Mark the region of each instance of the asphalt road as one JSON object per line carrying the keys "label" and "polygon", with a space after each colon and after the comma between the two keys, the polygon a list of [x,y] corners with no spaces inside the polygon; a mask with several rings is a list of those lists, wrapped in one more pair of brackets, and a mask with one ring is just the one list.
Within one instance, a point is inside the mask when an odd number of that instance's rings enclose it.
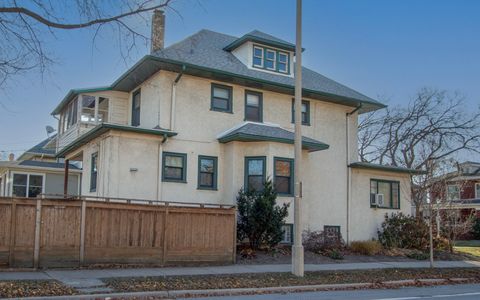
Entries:
{"label": "asphalt road", "polygon": [[282,294],[275,294],[252,296],[253,295],[245,296],[218,297],[212,298],[196,298],[196,300],[200,299],[237,300],[251,299],[256,300],[311,300],[374,300],[422,300],[435,299],[448,300],[452,299],[457,300],[476,300],[480,299],[480,284],[469,284],[465,285],[455,285],[427,287],[412,287],[396,289],[378,290],[333,291],[323,292],[313,292]]}

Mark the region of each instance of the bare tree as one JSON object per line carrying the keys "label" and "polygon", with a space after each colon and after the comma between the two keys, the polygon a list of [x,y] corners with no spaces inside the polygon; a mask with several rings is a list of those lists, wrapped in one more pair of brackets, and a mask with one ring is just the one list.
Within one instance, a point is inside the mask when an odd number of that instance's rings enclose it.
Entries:
{"label": "bare tree", "polygon": [[445,91],[424,88],[419,91],[414,99],[405,107],[395,107],[377,111],[366,115],[359,124],[359,156],[362,161],[371,162],[426,171],[425,176],[412,176],[412,200],[418,214],[422,205],[427,197],[429,185],[433,178],[438,176],[438,167],[440,163],[462,152],[471,152],[480,153],[480,110],[473,112],[466,112],[464,98],[457,93],[449,93]]}
{"label": "bare tree", "polygon": [[138,40],[148,41],[148,38],[137,29],[134,22],[130,22],[133,17],[144,18],[145,14],[156,9],[172,9],[169,5],[172,0],[71,0],[67,1],[35,0],[30,1],[4,0],[0,4],[0,88],[4,87],[7,83],[15,77],[23,74],[27,71],[38,70],[42,75],[55,60],[53,55],[45,44],[45,37],[49,35],[55,38],[55,32],[59,30],[70,30],[91,29],[93,42],[102,29],[110,28],[118,37],[122,57],[126,58],[135,47]]}

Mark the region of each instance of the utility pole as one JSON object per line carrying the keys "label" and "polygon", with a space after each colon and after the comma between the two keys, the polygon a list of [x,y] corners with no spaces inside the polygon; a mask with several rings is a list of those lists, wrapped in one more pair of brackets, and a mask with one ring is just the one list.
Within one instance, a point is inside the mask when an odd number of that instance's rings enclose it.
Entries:
{"label": "utility pole", "polygon": [[302,199],[302,171],[301,167],[302,155],[302,139],[301,128],[302,120],[301,116],[302,110],[302,62],[301,58],[302,52],[301,40],[302,26],[302,0],[296,0],[296,36],[295,59],[295,72],[294,70],[295,86],[294,114],[295,126],[294,155],[294,181],[295,179],[294,191],[295,195],[294,200],[294,244],[292,250],[292,274],[297,276],[304,277],[304,251],[302,243],[301,201]]}

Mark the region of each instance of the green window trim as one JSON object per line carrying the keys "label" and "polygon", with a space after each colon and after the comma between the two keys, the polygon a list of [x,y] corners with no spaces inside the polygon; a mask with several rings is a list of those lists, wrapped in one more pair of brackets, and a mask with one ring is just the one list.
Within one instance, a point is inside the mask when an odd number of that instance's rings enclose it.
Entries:
{"label": "green window trim", "polygon": [[[197,174],[198,172],[197,181],[197,189],[202,190],[218,190],[218,158],[214,156],[210,156],[200,155],[198,157],[198,169]],[[201,185],[201,160],[212,160],[213,162],[213,176],[212,185],[210,186],[205,185]]]}
{"label": "green window trim", "polygon": [[281,157],[274,157],[274,162],[273,166],[274,170],[274,186],[276,187],[277,174],[277,170],[276,165],[277,161],[289,162],[290,163],[290,167],[289,188],[290,193],[281,193],[277,191],[277,195],[279,196],[292,197],[294,196],[294,159]]}
{"label": "green window trim", "polygon": [[[306,115],[305,119],[304,121],[302,116],[302,125],[309,126],[311,125],[311,118],[310,101],[306,100],[302,100],[302,105],[306,105]],[[291,116],[291,123],[294,123],[295,121],[295,108],[294,110],[295,99],[292,99]]]}
{"label": "green window trim", "polygon": [[[215,83],[211,83],[211,105],[210,110],[213,111],[231,113],[233,113],[233,88],[230,86]],[[223,100],[227,100],[228,105],[227,109],[224,109],[217,107],[214,106],[214,101],[215,97],[214,96],[214,92],[215,88],[217,88],[227,90],[229,98],[217,98]]]}
{"label": "green window trim", "polygon": [[[185,153],[167,152],[163,152],[162,155],[162,181],[165,182],[187,183],[187,154]],[[167,178],[165,170],[166,166],[165,162],[167,156],[178,157],[182,158],[182,174],[181,179],[171,178]]]}
{"label": "green window trim", "polygon": [[90,192],[96,192],[98,176],[98,152],[96,152],[91,155],[90,172]]}
{"label": "green window trim", "polygon": [[[138,89],[132,93],[132,102],[131,121],[131,125],[135,127],[139,126],[140,124],[141,103],[141,89]],[[138,109],[136,108],[135,107],[135,100],[138,95],[139,99]]]}
{"label": "green window trim", "polygon": [[[401,204],[400,183],[401,182],[397,181],[380,179],[376,179],[372,178],[371,180],[370,178],[370,194],[369,192],[370,198],[370,207],[372,208],[387,209],[400,209],[401,207],[400,202]],[[386,183],[390,184],[390,202],[388,206],[383,206],[373,205],[372,202],[372,198],[373,194],[371,190],[372,184],[373,183],[377,184],[376,185],[376,192],[378,195],[378,183]],[[398,207],[394,207],[393,204],[393,184],[397,184],[398,188],[397,192],[398,202]]]}
{"label": "green window trim", "polygon": [[[291,74],[290,69],[290,54],[289,52],[276,49],[263,46],[256,44],[254,44],[252,48],[252,67],[254,68],[266,70],[282,74],[289,75]],[[273,61],[275,67],[271,68],[266,67],[265,61],[267,60],[267,52],[274,52],[274,57]],[[255,49],[262,49],[262,56],[255,56]],[[280,70],[279,65],[284,63],[286,66],[286,71]],[[280,61],[280,54],[286,56],[286,62]],[[261,64],[254,64],[255,58],[261,59]],[[271,61],[273,60],[268,59]]]}
{"label": "green window trim", "polygon": [[244,188],[247,192],[249,189],[248,183],[249,181],[249,162],[253,160],[261,160],[262,162],[262,169],[263,167],[262,174],[262,183],[265,183],[266,179],[266,156],[247,156],[245,157],[244,174]]}
{"label": "green window trim", "polygon": [[[263,121],[263,93],[255,91],[249,90],[245,90],[245,98],[244,115],[245,113],[244,121],[260,122],[261,124]],[[258,120],[249,120],[247,117],[247,109],[249,106],[247,103],[247,99],[248,95],[254,95],[259,97],[259,103],[258,107],[259,111],[258,116]],[[253,107],[255,106],[250,106]]]}
{"label": "green window trim", "polygon": [[294,241],[294,225],[292,224],[287,224],[287,223],[282,226],[283,227],[288,228],[288,229],[290,232],[290,241],[285,241],[282,235],[282,242],[281,240],[280,244],[288,245],[292,245]]}

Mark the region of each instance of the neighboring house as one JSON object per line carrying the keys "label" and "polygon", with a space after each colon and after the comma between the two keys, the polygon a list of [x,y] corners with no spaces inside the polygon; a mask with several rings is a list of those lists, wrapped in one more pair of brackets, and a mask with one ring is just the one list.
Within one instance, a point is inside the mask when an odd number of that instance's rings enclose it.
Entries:
{"label": "neighboring house", "polygon": [[[0,161],[0,196],[9,197],[36,197],[40,194],[60,195],[64,195],[64,168],[65,164],[57,162],[55,156],[56,136],[51,136],[22,154],[17,160],[7,161]],[[71,164],[69,174],[68,195],[78,195],[80,191],[81,171],[77,166]]]}
{"label": "neighboring house", "polygon": [[[152,51],[108,87],[71,90],[51,114],[59,117],[57,156],[70,161],[81,161],[83,165],[81,195],[86,196],[226,204],[234,204],[239,189],[260,189],[266,178],[272,178],[279,195],[279,203],[291,203],[284,242],[291,240],[291,225],[293,221],[293,140],[294,44],[255,30],[239,38],[205,29],[164,49],[163,47],[164,15],[157,11],[154,16],[153,38]],[[383,108],[382,104],[314,71],[303,67],[302,131],[303,135],[303,199],[302,212],[304,229],[340,232],[347,241],[374,238],[386,212],[410,212],[410,178],[412,170],[357,162],[357,120],[359,114]]]}

